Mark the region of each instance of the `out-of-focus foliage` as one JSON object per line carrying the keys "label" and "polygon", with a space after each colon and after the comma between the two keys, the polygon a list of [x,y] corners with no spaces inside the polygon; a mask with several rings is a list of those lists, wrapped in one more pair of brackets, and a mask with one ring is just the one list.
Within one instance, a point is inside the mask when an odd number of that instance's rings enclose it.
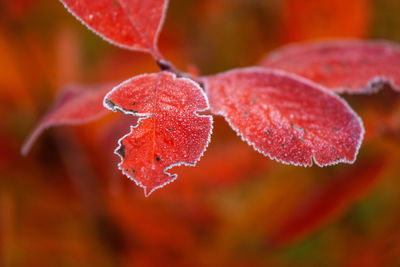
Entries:
{"label": "out-of-focus foliage", "polygon": [[337,93],[345,93],[350,94],[354,93],[365,94],[375,93],[380,90],[382,86],[386,84],[391,86],[393,90],[400,92],[400,47],[397,43],[393,43],[388,41],[369,41],[361,39],[335,39],[333,40],[314,42],[306,42],[284,46],[272,53],[270,53],[260,62],[260,66],[279,69],[302,76],[328,88]]}
{"label": "out-of-focus foliage", "polygon": [[[20,146],[29,131],[48,108],[63,85],[70,83],[94,83],[124,80],[136,74],[158,71],[150,56],[114,48],[87,30],[69,14],[57,0],[5,0],[0,2],[0,158],[0,266],[164,266],[397,266],[400,262],[400,215],[400,95],[387,89],[375,95],[345,97],[364,120],[366,136],[356,163],[324,168],[315,167],[305,168],[282,165],[269,160],[247,146],[231,130],[222,118],[216,118],[213,139],[205,155],[195,168],[176,168],[180,178],[167,188],[146,198],[135,184],[123,177],[116,168],[118,157],[112,153],[118,137],[129,131],[129,119],[112,113],[103,120],[80,127],[63,127],[46,132],[26,159],[19,155]],[[266,52],[287,42],[332,37],[377,37],[400,41],[399,4],[397,0],[327,0],[323,1],[279,0],[220,0],[171,0],[166,23],[160,38],[160,49],[167,58],[183,69],[196,65],[202,75],[237,67],[256,64]]]}

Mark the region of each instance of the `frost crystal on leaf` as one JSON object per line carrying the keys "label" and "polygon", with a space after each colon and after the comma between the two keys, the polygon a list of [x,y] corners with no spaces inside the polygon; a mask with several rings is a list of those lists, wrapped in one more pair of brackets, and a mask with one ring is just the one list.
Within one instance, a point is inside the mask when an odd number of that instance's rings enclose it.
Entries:
{"label": "frost crystal on leaf", "polygon": [[286,163],[307,166],[312,165],[312,159],[320,166],[330,165],[341,162],[352,163],[355,159],[364,134],[364,129],[360,119],[342,99],[325,89],[303,78],[283,72],[259,67],[254,67],[229,71],[224,73],[204,78],[206,92],[209,98],[212,113],[223,115],[233,129],[258,151],[271,158]]}
{"label": "frost crystal on leaf", "polygon": [[198,115],[197,112],[205,110],[209,108],[206,96],[197,84],[187,78],[178,78],[170,72],[159,72],[161,73],[136,76],[116,87],[105,97],[104,104],[108,109],[139,117],[139,124],[131,127],[131,132],[126,135],[119,140],[119,145],[115,152],[121,159],[119,166],[120,170],[144,189],[146,197],[155,190],[176,179],[177,175],[166,172],[172,167],[182,165],[189,165],[194,166],[205,150],[209,142],[212,128],[212,117],[207,115]]}
{"label": "frost crystal on leaf", "polygon": [[400,90],[400,47],[396,44],[385,41],[340,40],[331,40],[308,43],[288,45],[268,55],[261,61],[260,66],[279,69],[296,74],[309,79],[326,87],[335,92],[358,93],[367,93],[374,92],[379,89],[384,83],[388,83],[396,90]]}
{"label": "frost crystal on leaf", "polygon": [[61,0],[70,12],[76,16],[81,21],[90,29],[111,43],[130,49],[148,52],[154,55],[156,58],[160,56],[157,47],[158,36],[163,23],[168,3],[168,0],[74,0]]}

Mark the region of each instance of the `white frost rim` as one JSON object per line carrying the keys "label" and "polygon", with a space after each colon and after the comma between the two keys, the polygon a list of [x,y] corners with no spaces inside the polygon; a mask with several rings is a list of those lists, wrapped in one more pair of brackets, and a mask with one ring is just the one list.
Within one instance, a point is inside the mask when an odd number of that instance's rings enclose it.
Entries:
{"label": "white frost rim", "polygon": [[[346,39],[328,39],[316,41],[297,42],[285,45],[270,52],[265,55],[257,65],[262,65],[262,62],[266,61],[269,59],[276,61],[272,58],[278,57],[282,54],[287,54],[291,55],[293,53],[298,54],[299,52],[303,53],[324,47],[328,45],[331,46],[333,45],[342,46],[354,44],[369,46],[385,45],[396,51],[400,54],[400,45],[394,42],[386,40],[380,39],[368,40],[353,38]],[[382,84],[388,84],[396,91],[400,91],[400,85],[395,82],[394,79],[389,77],[385,75],[378,75],[370,78],[366,83],[366,87],[357,88],[353,91],[347,91],[342,88],[326,88],[333,92],[341,94],[356,94],[354,95],[363,94],[373,94],[379,92],[379,88],[377,91],[372,85],[375,83]],[[269,69],[271,67],[267,67],[259,66],[263,68]]]}
{"label": "white frost rim", "polygon": [[[338,160],[325,164],[320,164],[315,158],[313,154],[310,159],[310,164],[303,164],[298,162],[288,161],[288,162],[273,156],[269,153],[261,151],[255,144],[243,136],[236,127],[235,127],[227,116],[225,112],[221,111],[212,113],[223,116],[228,123],[240,138],[251,146],[258,152],[271,159],[284,164],[297,166],[310,167],[312,166],[313,162],[319,167],[330,166],[335,165],[339,163],[346,163],[353,164],[356,159],[364,137],[365,129],[362,120],[350,106],[346,101],[333,92],[316,83],[312,81],[297,75],[283,71],[281,70],[263,67],[248,67],[246,68],[238,68],[234,69],[224,72],[209,76],[215,77],[238,72],[242,73],[245,72],[251,72],[272,73],[280,76],[284,76],[299,80],[307,85],[313,87],[322,92],[326,93],[335,98],[347,108],[350,113],[354,116],[359,123],[361,130],[356,148],[353,160],[348,160],[345,158],[341,158]],[[203,79],[205,86],[206,93],[208,91],[207,76]]]}
{"label": "white frost rim", "polygon": [[60,0],[60,1],[68,11],[69,12],[79,21],[91,31],[97,35],[102,39],[116,46],[121,48],[126,49],[133,51],[137,51],[144,52],[152,54],[156,52],[158,53],[158,41],[161,30],[165,21],[167,11],[169,3],[169,0],[165,0],[164,3],[163,9],[160,20],[158,26],[156,30],[156,34],[153,43],[152,42],[153,48],[157,51],[153,51],[149,48],[150,49],[139,48],[135,46],[130,46],[119,43],[112,40],[96,30],[90,26],[73,11],[71,10],[64,0]]}
{"label": "white frost rim", "polygon": [[114,150],[114,154],[118,155],[121,160],[118,164],[118,169],[126,176],[131,180],[135,182],[138,186],[144,189],[145,197],[147,197],[153,192],[176,180],[178,176],[177,174],[172,174],[166,171],[174,167],[183,165],[186,166],[195,166],[204,154],[210,142],[213,129],[213,119],[212,115],[202,115],[197,112],[202,112],[210,109],[208,98],[205,93],[198,84],[191,80],[187,78],[177,78],[174,73],[164,71],[163,73],[171,76],[172,80],[182,80],[190,83],[196,87],[200,91],[203,96],[206,103],[206,107],[200,110],[194,111],[193,114],[199,117],[204,117],[209,118],[211,126],[208,134],[207,141],[201,153],[193,163],[183,161],[172,164],[164,168],[163,173],[172,178],[164,183],[158,186],[154,187],[151,191],[147,192],[147,187],[138,181],[132,176],[124,172],[121,166],[124,160],[124,159],[117,151],[121,148],[123,139],[131,134],[135,128],[139,127],[141,119],[146,119],[150,118],[153,114],[145,113],[134,113],[123,109],[117,106],[110,106],[106,101],[109,95],[120,87],[136,79],[141,78],[145,76],[156,76],[161,73],[143,74],[139,75],[131,78],[116,86],[109,92],[105,95],[103,102],[104,107],[114,112],[119,111],[127,115],[131,115],[139,117],[136,126],[130,126],[130,132],[126,134],[118,140],[118,147]]}

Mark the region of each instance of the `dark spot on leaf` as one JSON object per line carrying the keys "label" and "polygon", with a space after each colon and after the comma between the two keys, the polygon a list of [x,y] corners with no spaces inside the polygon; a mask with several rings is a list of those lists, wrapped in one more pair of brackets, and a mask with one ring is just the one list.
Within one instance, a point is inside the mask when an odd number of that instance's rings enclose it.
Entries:
{"label": "dark spot on leaf", "polygon": [[160,157],[156,157],[156,161],[158,162],[162,160],[161,159]]}
{"label": "dark spot on leaf", "polygon": [[137,171],[134,169],[133,168],[131,172],[134,173]]}
{"label": "dark spot on leaf", "polygon": [[295,125],[292,123],[290,123],[290,125],[293,129]]}
{"label": "dark spot on leaf", "polygon": [[339,130],[339,128],[337,127],[335,127],[333,128],[335,132],[338,132]]}
{"label": "dark spot on leaf", "polygon": [[171,131],[172,131],[172,128],[169,128],[166,130]]}
{"label": "dark spot on leaf", "polygon": [[132,105],[136,105],[136,102],[132,102]]}
{"label": "dark spot on leaf", "polygon": [[109,108],[114,109],[114,108],[116,105],[114,102],[107,98],[105,99],[105,103]]}
{"label": "dark spot on leaf", "polygon": [[281,145],[282,148],[286,146],[285,145],[283,142]]}
{"label": "dark spot on leaf", "polygon": [[272,136],[273,134],[273,132],[269,129],[268,129],[264,131],[265,134],[269,136]]}
{"label": "dark spot on leaf", "polygon": [[118,1],[113,1],[113,6],[117,6],[119,4]]}
{"label": "dark spot on leaf", "polygon": [[122,144],[116,152],[123,158],[125,158],[125,146],[123,145]]}

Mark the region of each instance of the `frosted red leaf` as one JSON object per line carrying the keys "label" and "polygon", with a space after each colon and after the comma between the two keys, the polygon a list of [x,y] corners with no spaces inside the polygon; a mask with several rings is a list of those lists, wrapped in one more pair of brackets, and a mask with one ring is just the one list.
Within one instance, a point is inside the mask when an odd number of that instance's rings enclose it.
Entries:
{"label": "frosted red leaf", "polygon": [[335,92],[359,93],[374,92],[379,89],[384,83],[388,83],[396,90],[400,91],[400,47],[396,44],[386,41],[339,40],[332,40],[288,45],[268,55],[261,61],[260,66],[275,68],[300,75],[324,86]]}
{"label": "frosted red leaf", "polygon": [[75,0],[61,0],[64,4],[66,8],[90,29],[108,41],[119,46],[130,49],[148,52],[159,59],[159,53],[157,47],[158,36],[163,23],[168,3],[168,0]]}
{"label": "frosted red leaf", "polygon": [[108,111],[102,106],[102,101],[107,92],[113,87],[109,84],[102,84],[104,85],[92,86],[85,86],[75,85],[67,87],[63,93],[57,98],[54,105],[38,124],[24,143],[20,152],[24,155],[27,154],[36,140],[43,131],[52,126],[69,125],[78,125],[93,121],[105,115]]}
{"label": "frosted red leaf", "polygon": [[330,165],[342,162],[352,163],[355,159],[365,130],[360,119],[342,99],[320,86],[300,77],[280,71],[263,68],[255,67],[234,70],[204,78],[205,87],[210,103],[211,111],[216,114],[223,115],[233,129],[246,141],[258,151],[271,158],[289,164],[311,166],[313,161],[320,166]]}
{"label": "frosted red leaf", "polygon": [[147,74],[134,77],[113,89],[104,99],[104,105],[111,110],[116,111],[118,110],[126,114],[134,115],[139,117],[139,124],[131,127],[131,131],[119,140],[119,145],[115,151],[120,157],[119,169],[128,177],[136,182],[139,186],[143,187],[146,196],[176,179],[177,175],[166,172],[172,167],[182,165],[189,165],[194,166],[205,150],[209,142],[212,128],[212,117],[207,115],[199,115],[195,113],[209,108],[206,96],[197,84],[187,78],[178,78],[170,72],[161,72],[156,74]]}

